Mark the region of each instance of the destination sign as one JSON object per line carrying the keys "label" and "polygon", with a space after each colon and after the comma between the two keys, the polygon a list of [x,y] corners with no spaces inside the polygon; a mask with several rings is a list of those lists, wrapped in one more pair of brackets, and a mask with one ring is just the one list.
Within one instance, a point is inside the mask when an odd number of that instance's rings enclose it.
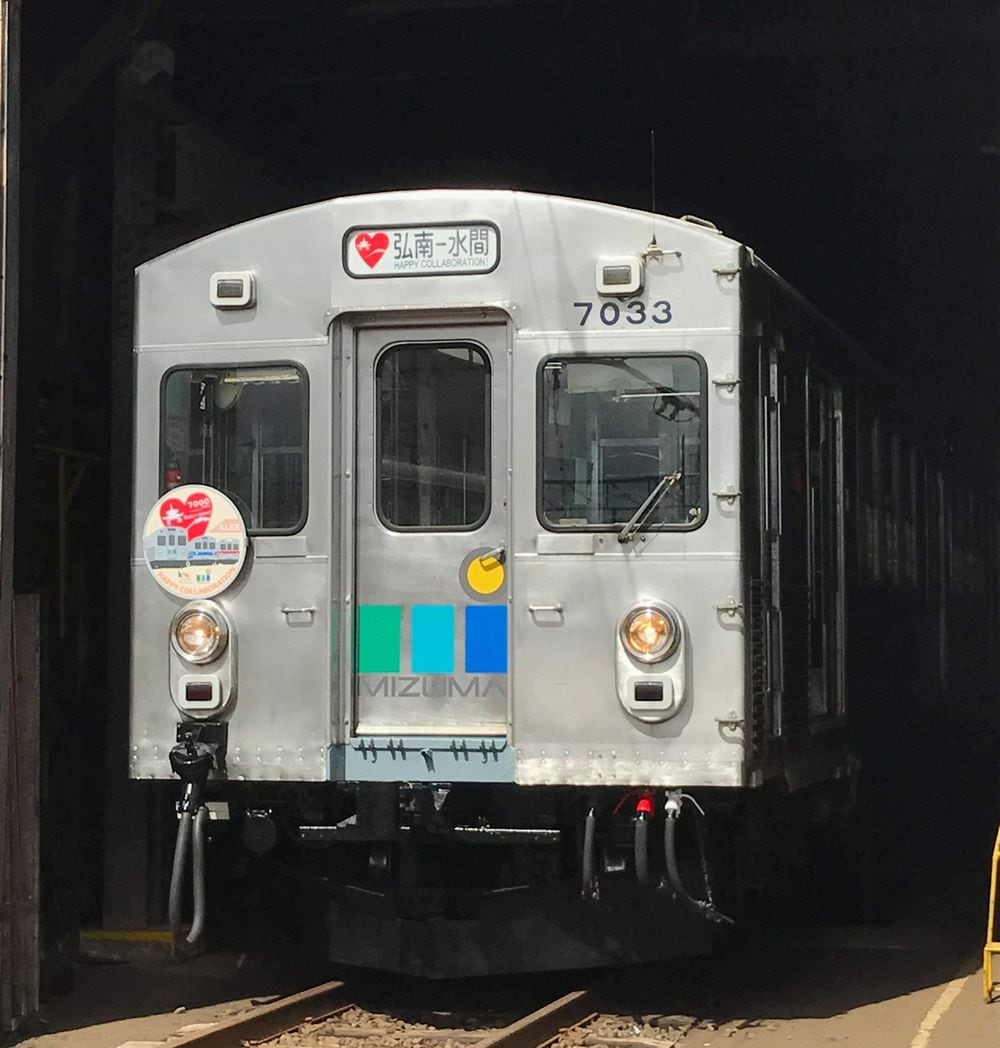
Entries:
{"label": "destination sign", "polygon": [[471,222],[451,225],[419,225],[354,227],[345,234],[343,244],[343,259],[346,272],[356,278],[443,275],[465,275],[490,272],[498,265],[500,248],[498,227],[488,222]]}

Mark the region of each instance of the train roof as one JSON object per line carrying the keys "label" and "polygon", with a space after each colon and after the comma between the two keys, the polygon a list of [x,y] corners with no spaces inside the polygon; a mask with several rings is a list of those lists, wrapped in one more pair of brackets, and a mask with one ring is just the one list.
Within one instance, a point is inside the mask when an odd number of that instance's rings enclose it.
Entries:
{"label": "train roof", "polygon": [[[262,217],[211,234],[137,267],[137,350],[168,345],[283,342],[327,340],[331,321],[341,313],[433,308],[492,307],[508,311],[519,330],[555,331],[577,326],[571,303],[595,292],[595,260],[606,257],[642,255],[653,241],[664,251],[655,272],[668,280],[670,293],[687,307],[674,327],[735,330],[739,325],[739,296],[731,284],[721,296],[714,270],[731,271],[740,265],[741,245],[707,225],[601,203],[515,191],[442,189],[403,191],[337,198]],[[373,271],[348,265],[348,248],[360,231],[379,237],[472,228],[495,231],[493,264],[480,271],[423,271],[398,280]],[[216,310],[209,301],[209,283],[214,273],[253,272],[259,293],[255,309]]]}
{"label": "train roof", "polygon": [[[881,369],[843,332],[741,241],[728,236],[709,222],[690,216],[672,217],[612,204],[556,195],[497,189],[415,189],[337,197],[256,218],[218,231],[162,254],[137,267],[136,350],[167,345],[250,344],[327,340],[330,323],[339,313],[429,308],[496,307],[510,312],[518,329],[568,330],[566,304],[594,294],[594,266],[596,258],[643,254],[653,243],[662,250],[671,299],[682,303],[675,329],[739,330],[739,297],[730,295],[729,310],[720,309],[720,287],[726,296],[726,274],[750,269],[819,325],[859,364],[882,378]],[[416,230],[478,223],[496,228],[498,241],[498,264],[488,272],[419,274],[420,279],[362,279],[347,270],[347,238],[361,230]],[[259,308],[243,312],[212,309],[207,288],[212,274],[230,271],[254,272],[260,288]]]}
{"label": "train roof", "polygon": [[437,208],[440,204],[457,206],[464,211],[471,205],[484,205],[487,211],[493,206],[501,205],[508,211],[539,207],[553,206],[591,216],[640,218],[653,230],[675,227],[740,246],[740,242],[726,235],[710,221],[691,215],[676,217],[610,203],[560,195],[508,189],[441,188],[437,189],[406,189],[335,197],[256,217],[211,233],[154,257],[136,267],[137,274],[148,267],[156,266],[182,253],[197,249],[219,238],[258,227],[292,224],[292,220],[299,217],[314,219],[341,211],[360,211],[372,208],[419,207],[424,201]]}

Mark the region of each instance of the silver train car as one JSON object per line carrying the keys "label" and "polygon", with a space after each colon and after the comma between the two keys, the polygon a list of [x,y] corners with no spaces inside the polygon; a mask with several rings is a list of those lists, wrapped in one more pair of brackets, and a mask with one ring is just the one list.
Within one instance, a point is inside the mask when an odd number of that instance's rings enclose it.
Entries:
{"label": "silver train car", "polygon": [[[328,201],[242,224],[173,251],[137,269],[131,775],[183,781],[170,919],[181,943],[197,940],[207,921],[199,891],[191,931],[181,921],[188,853],[203,847],[205,798],[225,799],[248,847],[321,872],[331,959],[430,974],[576,966],[702,952],[803,831],[849,803],[860,763],[851,710],[878,663],[916,694],[937,695],[947,675],[946,600],[954,575],[946,470],[879,410],[879,375],[861,354],[749,250],[708,223],[517,191],[393,192]],[[163,588],[142,546],[148,513],[171,492],[179,468],[181,480],[232,500],[250,541],[240,572],[214,595]],[[857,625],[902,592],[921,654],[871,659],[872,630]],[[967,596],[984,577],[968,564]]]}
{"label": "silver train car", "polygon": [[217,546],[217,542],[214,538],[203,536],[189,542],[188,565],[207,564],[216,564],[219,560]]}
{"label": "silver train car", "polygon": [[153,567],[167,567],[188,565],[188,544],[186,529],[168,525],[157,529],[143,539],[143,551],[146,562]]}

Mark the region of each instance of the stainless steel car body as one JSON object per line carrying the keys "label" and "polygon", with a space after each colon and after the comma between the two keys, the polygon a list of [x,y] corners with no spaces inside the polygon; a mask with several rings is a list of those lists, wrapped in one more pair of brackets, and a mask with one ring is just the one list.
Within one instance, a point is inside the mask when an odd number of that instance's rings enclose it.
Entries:
{"label": "stainless steel car body", "polygon": [[[170,695],[182,662],[168,641],[169,624],[183,602],[158,588],[143,559],[143,524],[163,489],[158,423],[164,377],[173,368],[295,364],[308,376],[307,517],[296,533],[257,535],[238,581],[217,598],[240,642],[231,667],[233,698],[221,716],[228,722],[227,776],[235,780],[377,780],[595,785],[741,786],[749,784],[743,729],[745,706],[740,527],[741,245],[704,225],[600,204],[515,192],[439,190],[389,193],[334,200],[247,222],[162,256],[137,269],[135,498],[134,505],[131,772],[138,778],[171,778],[167,757],[181,716]],[[542,523],[538,507],[539,379],[546,360],[678,354],[702,361],[703,510],[682,530],[640,529],[629,543],[619,543],[617,529],[554,529]],[[487,360],[490,378],[488,504],[483,522],[465,530],[393,530],[376,513],[374,371],[387,348],[405,343],[469,347]],[[490,271],[415,270],[368,278],[349,249],[358,231],[460,229],[495,229],[486,257]],[[683,632],[681,658],[643,677],[668,679],[677,700],[670,716],[642,720],[620,700],[622,674],[641,673],[623,654],[618,628],[629,609],[652,601],[675,610]],[[456,668],[449,672],[446,653],[432,672],[414,671],[407,639],[415,607],[454,608],[449,618]],[[398,666],[358,672],[357,607],[401,608],[393,621],[399,637]],[[505,616],[506,656],[483,672],[460,672],[470,606]],[[594,265],[621,257],[641,260],[642,290],[620,297],[597,293]],[[462,590],[462,567],[491,551],[503,559],[504,585],[483,600]],[[209,299],[212,274],[252,273],[256,297],[245,309],[223,309]]]}

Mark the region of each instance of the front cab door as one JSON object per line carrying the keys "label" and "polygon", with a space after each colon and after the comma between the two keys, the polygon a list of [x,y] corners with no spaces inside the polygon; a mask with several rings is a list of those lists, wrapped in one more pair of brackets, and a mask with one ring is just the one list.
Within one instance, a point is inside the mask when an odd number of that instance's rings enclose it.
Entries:
{"label": "front cab door", "polygon": [[[386,745],[385,736],[396,737],[392,752],[408,750],[407,737],[435,736],[456,750],[508,733],[508,613],[507,404],[508,330],[503,322],[449,326],[363,328],[357,332],[354,707],[354,745],[369,738],[372,752]],[[429,742],[422,748],[429,775],[435,771]]]}

